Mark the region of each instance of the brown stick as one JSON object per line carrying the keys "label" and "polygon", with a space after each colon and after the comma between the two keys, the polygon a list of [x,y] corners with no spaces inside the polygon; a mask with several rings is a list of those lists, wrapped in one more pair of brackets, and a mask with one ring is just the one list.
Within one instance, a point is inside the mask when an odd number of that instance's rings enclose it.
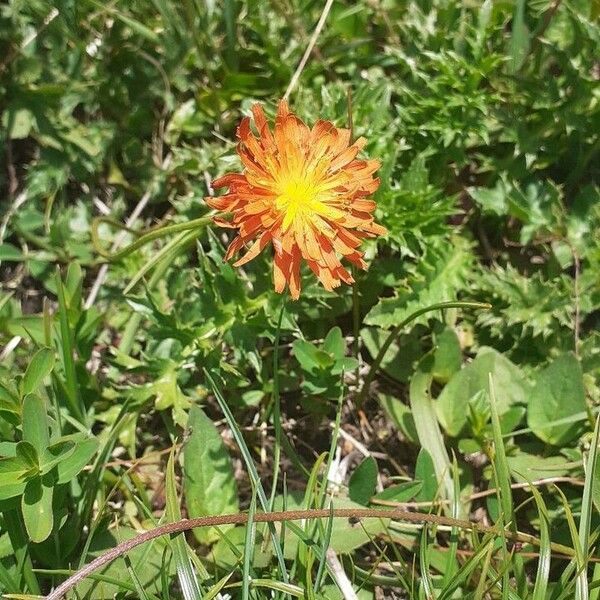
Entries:
{"label": "brown stick", "polygon": [[[495,533],[509,539],[539,546],[540,540],[528,534],[512,532],[476,523],[437,515],[390,509],[312,509],[261,513],[254,515],[253,522],[273,522],[334,517],[339,518],[385,518],[421,524],[428,523],[477,531],[484,533]],[[141,544],[161,536],[178,533],[202,527],[247,523],[249,516],[245,513],[232,514],[185,519],[157,527],[125,541],[110,549],[76,572],[44,598],[47,600],[59,600],[70,590],[90,574]],[[552,544],[553,549],[564,554],[573,555],[573,549],[557,544]]]}

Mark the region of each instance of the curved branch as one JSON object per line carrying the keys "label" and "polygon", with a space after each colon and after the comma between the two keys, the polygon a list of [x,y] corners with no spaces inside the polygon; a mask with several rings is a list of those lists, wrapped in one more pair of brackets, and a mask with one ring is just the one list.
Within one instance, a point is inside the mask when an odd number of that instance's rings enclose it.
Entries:
{"label": "curved branch", "polygon": [[[89,575],[137,546],[161,536],[179,533],[193,529],[203,527],[247,523],[249,516],[245,513],[201,517],[192,519],[185,519],[157,527],[125,541],[110,549],[76,572],[45,597],[45,600],[59,600],[70,590]],[[334,517],[339,518],[385,518],[419,524],[428,523],[477,531],[483,533],[501,533],[500,528],[487,526],[478,523],[429,514],[387,509],[343,509],[316,509],[259,513],[254,515],[253,522],[273,522]],[[510,540],[540,546],[540,540],[528,534],[510,532],[505,530],[501,535]],[[550,544],[553,550],[569,556],[574,556],[574,549],[558,544]]]}

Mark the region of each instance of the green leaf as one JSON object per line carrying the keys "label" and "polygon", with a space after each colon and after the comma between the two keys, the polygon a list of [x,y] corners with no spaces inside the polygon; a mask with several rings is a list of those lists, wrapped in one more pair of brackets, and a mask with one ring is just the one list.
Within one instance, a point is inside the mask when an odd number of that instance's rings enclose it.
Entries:
{"label": "green leaf", "polygon": [[432,382],[431,368],[433,362],[432,357],[429,353],[420,362],[416,372],[411,380],[409,394],[412,413],[420,444],[427,450],[433,461],[435,468],[437,486],[440,490],[440,496],[452,500],[454,493],[454,488],[451,477],[450,461],[444,444],[444,440],[436,417],[434,404],[432,400],[430,387]]}
{"label": "green leaf", "polygon": [[28,109],[23,107],[11,106],[6,110],[2,116],[2,123],[4,127],[6,127],[9,139],[23,139],[28,137],[32,127],[35,122],[35,115]]}
{"label": "green leaf", "polygon": [[373,496],[372,500],[402,503],[411,501],[419,494],[423,486],[422,481],[411,481],[391,486]]}
{"label": "green leaf", "polygon": [[4,244],[0,244],[0,262],[20,262],[24,260],[24,256],[20,249],[11,244],[7,243],[2,243]]}
{"label": "green leaf", "polygon": [[498,413],[502,415],[506,412],[515,404],[525,404],[529,388],[520,369],[509,360],[495,350],[483,347],[479,352],[474,361],[455,374],[443,390],[437,401],[437,412],[439,420],[448,434],[457,437],[467,422],[468,408],[469,401],[477,394],[483,391],[487,392],[489,374],[493,376],[496,387]]}
{"label": "green leaf", "polygon": [[374,495],[377,482],[378,470],[377,463],[373,457],[369,456],[362,461],[352,474],[349,481],[349,496],[352,501],[366,506],[373,495]]}
{"label": "green leaf", "polygon": [[[199,407],[193,406],[189,413],[188,426],[190,433],[185,445],[183,454],[184,464],[183,470],[184,480],[185,500],[189,516],[194,517],[217,514],[236,513],[239,509],[236,484],[230,458],[217,429],[213,423]],[[218,539],[219,535],[213,527],[194,530],[194,534],[201,543],[209,543]],[[221,528],[226,530],[232,526]]]}
{"label": "green leaf", "polygon": [[312,372],[315,370],[329,367],[333,365],[334,361],[333,357],[326,352],[318,348],[309,342],[302,340],[297,340],[292,344],[294,355],[304,370],[308,372]]}
{"label": "green leaf", "polygon": [[50,348],[40,348],[34,355],[26,370],[22,384],[22,392],[24,396],[35,391],[42,383],[45,377],[49,375],[53,369],[55,360],[54,351]]}
{"label": "green leaf", "polygon": [[23,440],[30,443],[34,447],[37,452],[38,456],[42,456],[49,444],[49,433],[45,402],[38,394],[29,394],[23,399],[22,414],[22,420]]}
{"label": "green leaf", "polygon": [[[414,331],[408,334],[402,335],[394,342],[390,345],[382,359],[380,368],[388,375],[401,382],[408,382],[414,370],[414,364],[422,355],[422,342]],[[388,330],[377,328],[363,328],[360,333],[362,339],[370,355],[374,358],[378,355],[389,334]]]}
{"label": "green leaf", "polygon": [[[184,534],[179,534],[172,539],[171,543],[179,581],[183,595],[184,600],[196,600],[202,597],[200,591],[199,585],[188,554],[188,547]],[[177,492],[175,478],[174,455],[174,449],[172,449],[168,461],[166,477],[166,508],[167,518],[169,522],[175,522],[181,520],[181,514]]]}
{"label": "green leaf", "polygon": [[41,477],[36,477],[27,482],[21,503],[22,512],[27,532],[33,542],[39,543],[45,540],[51,533],[53,526],[53,512],[52,508],[53,490],[52,483]]}
{"label": "green leaf", "polygon": [[555,360],[544,370],[538,373],[528,408],[527,421],[534,434],[542,440],[553,445],[563,445],[575,438],[580,428],[579,423],[572,423],[558,424],[549,426],[552,422],[567,418],[586,410],[585,392],[581,367],[574,355],[569,353],[561,356]]}
{"label": "green leaf", "polygon": [[67,483],[77,476],[88,463],[97,450],[99,445],[98,439],[94,437],[86,437],[83,435],[75,435],[65,439],[71,439],[75,444],[74,451],[61,460],[57,465],[57,484]]}
{"label": "green leaf", "polygon": [[[26,482],[28,478],[37,473],[37,456],[35,453],[35,449],[25,442],[19,442],[15,447],[15,455],[0,458],[0,500],[6,499],[21,495],[25,489]],[[29,447],[29,452],[23,452],[23,448],[19,449],[19,444],[27,444]]]}
{"label": "green leaf", "polygon": [[324,340],[322,348],[324,352],[328,353],[336,360],[341,360],[344,356],[346,348],[345,342],[340,327],[333,327],[328,333]]}
{"label": "green leaf", "polygon": [[525,23],[525,12],[526,0],[516,0],[512,26],[512,31],[510,41],[510,71],[513,75],[520,69],[528,55],[530,44],[530,34],[527,26]]}
{"label": "green leaf", "polygon": [[430,453],[425,448],[421,448],[417,457],[415,469],[415,479],[421,482],[421,487],[417,499],[419,501],[433,501],[438,498],[440,491],[434,463]]}
{"label": "green leaf", "polygon": [[410,407],[405,404],[399,399],[387,394],[379,394],[378,398],[381,405],[398,430],[406,437],[408,441],[417,444],[418,442],[418,437]]}
{"label": "green leaf", "polygon": [[[452,244],[448,244],[440,249],[430,248],[427,254],[418,263],[416,272],[409,278],[404,288],[398,291],[395,297],[381,299],[370,311],[365,318],[364,322],[368,325],[374,325],[386,328],[397,325],[421,308],[448,301],[454,301],[459,290],[463,287],[473,259],[469,243],[463,238],[455,238]],[[425,324],[432,318],[432,314],[427,313],[416,318],[413,324]]]}
{"label": "green leaf", "polygon": [[29,442],[23,440],[16,443],[16,456],[27,464],[28,469],[33,470],[37,472],[39,469],[39,455],[35,447]]}
{"label": "green leaf", "polygon": [[515,480],[523,483],[534,480],[568,475],[569,470],[569,461],[566,457],[558,455],[548,456],[539,456],[529,453],[518,451],[514,454],[511,454],[507,459],[511,474]]}
{"label": "green leaf", "polygon": [[449,327],[445,327],[442,332],[436,335],[435,340],[436,346],[434,356],[434,363],[432,373],[435,380],[442,383],[448,382],[454,373],[460,370],[461,364],[462,354],[459,340],[455,330]]}
{"label": "green leaf", "polygon": [[44,453],[40,458],[40,470],[42,475],[47,473],[60,463],[66,460],[71,456],[75,449],[75,442],[68,440],[62,440],[54,443],[47,447]]}

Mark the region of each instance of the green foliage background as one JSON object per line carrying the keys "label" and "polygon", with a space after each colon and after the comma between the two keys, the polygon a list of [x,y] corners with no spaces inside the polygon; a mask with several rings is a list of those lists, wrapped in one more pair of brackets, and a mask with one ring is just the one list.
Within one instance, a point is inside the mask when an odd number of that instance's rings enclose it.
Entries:
{"label": "green foliage background", "polygon": [[[437,598],[598,598],[591,554],[598,534],[594,424],[600,399],[600,14],[598,3],[581,1],[336,0],[290,101],[293,110],[308,123],[324,117],[345,126],[350,92],[354,133],[368,138],[365,153],[382,161],[377,217],[390,234],[365,246],[370,267],[352,287],[328,294],[306,273],[301,301],[287,303],[280,327],[281,298],[273,292],[268,251],[239,271],[222,262],[227,236],[210,226],[154,241],[110,264],[97,294],[92,288],[104,260],[91,240],[92,220],[100,215],[124,223],[142,198],[143,209],[122,240],[125,245],[150,226],[184,223],[206,216],[211,179],[240,166],[235,153],[235,126],[256,100],[272,115],[305,49],[324,5],[308,0],[59,1],[11,0],[0,7],[1,214],[0,219],[0,357],[0,592],[45,593],[71,569],[166,513],[195,515],[234,512],[253,506],[257,486],[243,458],[250,456],[267,491],[275,477],[277,455],[283,453],[286,488],[280,479],[271,506],[312,507],[324,502],[331,426],[336,419],[373,454],[341,476],[335,497],[338,506],[377,505],[377,501],[451,501],[453,514],[509,525],[542,538],[541,554],[550,552],[549,540],[579,549],[569,563],[502,554],[501,541],[462,533],[459,551],[456,532],[419,533],[381,522],[356,532],[347,524],[304,530],[305,538],[282,532],[291,587],[276,592],[327,598],[341,597],[331,574],[321,575],[319,546],[329,539],[362,597]],[[228,572],[234,584],[243,572],[270,583],[289,581],[260,530],[251,561],[243,558],[255,545],[245,528],[200,531],[191,543],[163,541],[109,567],[104,581],[80,586],[80,597],[144,596],[151,598],[213,593]],[[434,311],[411,322],[387,351],[363,405],[356,395],[391,329],[422,307],[454,300],[490,302],[491,310]],[[204,368],[214,377],[233,416],[226,423]],[[107,221],[97,229],[105,249],[122,234]],[[175,460],[167,470],[167,450],[184,440]],[[473,492],[499,488],[503,496],[472,497]],[[545,485],[530,493],[526,482],[549,478]],[[418,509],[446,512],[435,503]],[[279,365],[273,359],[280,334]]]}

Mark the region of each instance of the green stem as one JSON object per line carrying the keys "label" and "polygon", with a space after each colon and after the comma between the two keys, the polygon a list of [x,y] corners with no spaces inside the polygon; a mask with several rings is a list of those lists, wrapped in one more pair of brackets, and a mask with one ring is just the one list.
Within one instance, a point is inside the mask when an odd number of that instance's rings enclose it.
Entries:
{"label": "green stem", "polygon": [[272,512],[274,504],[280,468],[282,431],[281,422],[281,407],[278,370],[279,366],[279,350],[281,327],[286,305],[286,298],[284,295],[277,325],[274,347],[273,366],[273,419],[275,434],[274,467],[273,465],[273,480],[269,508]]}
{"label": "green stem", "polygon": [[128,246],[117,252],[112,253],[101,246],[99,230],[100,223],[107,223],[118,229],[124,230],[136,235],[139,234],[121,223],[107,217],[98,217],[93,220],[91,230],[91,235],[92,243],[96,252],[105,258],[111,261],[116,261],[121,259],[152,241],[170,234],[186,231],[202,227],[211,222],[212,217],[207,216],[182,223],[178,223],[166,226],[160,226],[149,230]]}
{"label": "green stem", "polygon": [[392,329],[373,362],[357,398],[356,405],[360,408],[363,404],[371,384],[389,348],[406,326],[423,314],[437,310],[452,308],[470,308],[487,310],[491,308],[491,305],[487,303],[451,301],[436,304],[417,310]]}

